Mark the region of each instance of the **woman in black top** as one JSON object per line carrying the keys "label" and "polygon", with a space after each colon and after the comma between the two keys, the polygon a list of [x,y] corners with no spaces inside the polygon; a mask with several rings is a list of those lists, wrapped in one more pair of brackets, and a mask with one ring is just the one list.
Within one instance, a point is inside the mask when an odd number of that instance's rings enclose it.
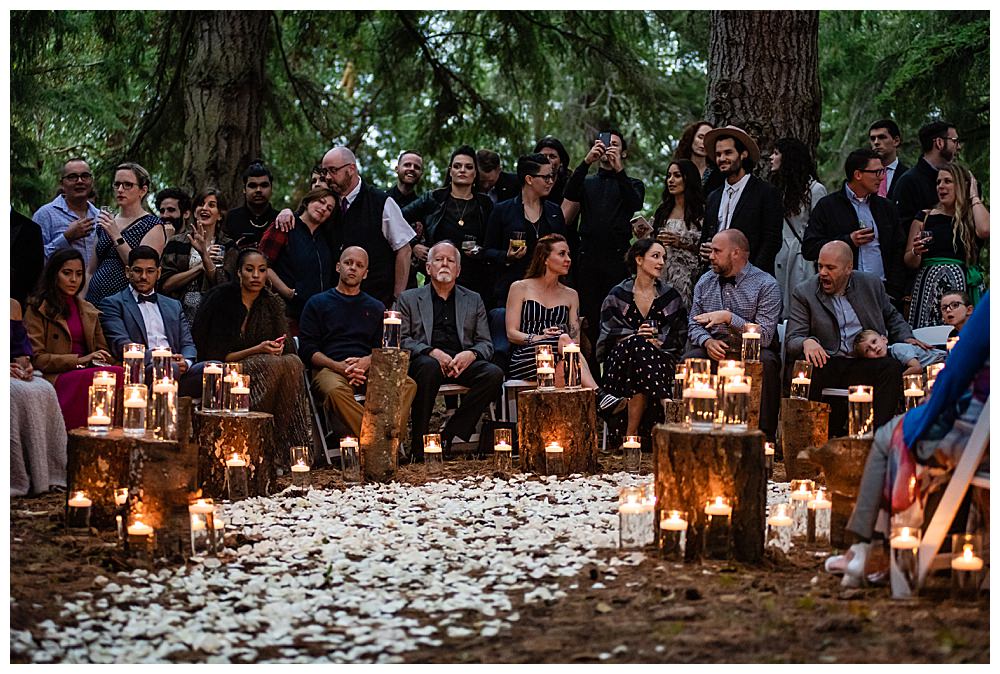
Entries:
{"label": "woman in black top", "polygon": [[569,154],[560,140],[552,136],[545,136],[537,142],[533,153],[543,154],[552,166],[555,177],[555,182],[545,199],[561,207],[565,187],[569,179],[568,167],[570,166],[570,159]]}

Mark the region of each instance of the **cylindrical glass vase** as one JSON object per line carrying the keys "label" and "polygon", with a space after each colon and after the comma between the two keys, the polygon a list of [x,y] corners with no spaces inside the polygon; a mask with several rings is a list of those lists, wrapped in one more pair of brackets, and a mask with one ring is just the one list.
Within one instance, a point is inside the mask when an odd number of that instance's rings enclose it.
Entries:
{"label": "cylindrical glass vase", "polygon": [[872,438],[874,430],[873,403],[873,387],[868,385],[848,386],[849,393],[848,398],[848,414],[849,436],[853,438]]}
{"label": "cylindrical glass vase", "polygon": [[123,412],[123,431],[125,435],[136,436],[143,436],[146,432],[146,415],[148,403],[148,388],[143,384],[125,384],[124,389]]}

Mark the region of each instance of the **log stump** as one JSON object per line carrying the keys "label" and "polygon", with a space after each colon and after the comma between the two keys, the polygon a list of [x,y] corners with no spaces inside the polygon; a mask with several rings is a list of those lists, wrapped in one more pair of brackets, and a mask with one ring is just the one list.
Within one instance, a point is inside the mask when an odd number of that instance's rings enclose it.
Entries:
{"label": "log stump", "polygon": [[846,548],[849,542],[846,533],[846,525],[855,504],[863,471],[873,440],[844,437],[831,438],[831,439],[820,447],[800,451],[797,457],[797,461],[807,461],[822,467],[826,485],[832,499],[831,527],[831,545],[836,548]]}
{"label": "log stump", "polygon": [[797,460],[799,453],[805,449],[822,447],[828,441],[830,406],[825,403],[799,399],[782,398],[780,410],[780,436],[787,480],[796,479],[814,479],[819,475],[820,469],[818,465]]}
{"label": "log stump", "polygon": [[521,392],[517,398],[517,431],[521,461],[524,471],[545,474],[545,445],[555,440],[564,448],[564,460],[567,473],[592,473],[599,470],[596,398],[592,389],[556,389],[548,391],[533,390]]}
{"label": "log stump", "polygon": [[674,423],[678,424],[683,423],[685,407],[683,400],[663,399],[664,415],[664,423],[670,424]]}
{"label": "log stump", "polygon": [[[409,352],[404,349],[374,349],[372,353],[360,436],[362,478],[367,481],[388,482],[395,478],[398,466],[400,416],[410,413],[401,405],[404,382],[407,376],[409,361]],[[412,438],[414,444],[422,442],[422,438]]]}
{"label": "log stump", "polygon": [[252,412],[236,415],[213,411],[198,411],[195,415],[195,430],[199,447],[198,470],[198,484],[204,496],[221,499],[227,498],[225,461],[235,453],[247,461],[248,477],[248,496],[265,496],[271,493],[276,484],[276,467],[279,462],[276,452],[280,451],[289,452],[288,448],[277,448],[274,444],[274,419],[270,413]]}
{"label": "log stump", "polygon": [[749,361],[744,364],[745,368],[745,375],[751,378],[751,388],[749,396],[748,411],[748,428],[754,430],[759,429],[759,420],[762,394],[763,372],[763,365],[761,361]]}
{"label": "log stump", "polygon": [[767,485],[764,455],[764,434],[756,430],[743,433],[713,432],[696,432],[678,424],[664,424],[656,427],[653,432],[653,461],[658,523],[661,510],[678,509],[687,511],[690,523],[685,554],[685,561],[698,561],[702,556],[707,519],[704,509],[706,502],[718,496],[729,497],[732,507],[732,548],[734,557],[740,561],[753,564],[762,561],[764,549]]}

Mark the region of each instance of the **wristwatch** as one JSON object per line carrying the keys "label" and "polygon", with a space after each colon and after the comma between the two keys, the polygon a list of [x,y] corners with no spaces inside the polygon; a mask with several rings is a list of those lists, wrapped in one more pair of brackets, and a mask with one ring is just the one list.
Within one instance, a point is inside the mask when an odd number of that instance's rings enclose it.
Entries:
{"label": "wristwatch", "polygon": [[121,245],[126,244],[126,240],[121,236],[119,236],[115,241],[116,246],[120,246]]}

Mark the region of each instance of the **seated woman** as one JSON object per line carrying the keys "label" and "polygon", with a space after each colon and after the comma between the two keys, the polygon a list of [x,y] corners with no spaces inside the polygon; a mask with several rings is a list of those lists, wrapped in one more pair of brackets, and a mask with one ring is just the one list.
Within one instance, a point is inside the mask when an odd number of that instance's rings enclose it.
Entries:
{"label": "seated woman", "polygon": [[223,225],[227,211],[226,202],[221,192],[214,188],[208,188],[195,197],[194,204],[195,223],[191,229],[177,234],[166,243],[161,260],[162,271],[159,283],[161,292],[180,301],[188,321],[192,323],[203,295],[212,288],[229,280],[234,272],[237,252],[234,242],[225,234]]}
{"label": "seated woman", "polygon": [[627,434],[636,435],[650,398],[659,399],[672,397],[674,367],[684,350],[688,319],[684,301],[678,291],[661,279],[666,248],[654,239],[638,239],[626,253],[626,264],[633,276],[613,288],[603,303],[601,313],[601,331],[596,347],[597,358],[604,361],[604,387],[609,394],[629,398]]}
{"label": "seated woman", "polygon": [[10,458],[11,496],[43,493],[54,487],[66,487],[67,437],[55,390],[50,382],[35,376],[30,360],[31,348],[22,320],[21,306],[11,298],[10,429],[11,451]]}
{"label": "seated woman", "polygon": [[[512,379],[536,380],[535,347],[540,344],[552,344],[558,360],[565,345],[580,339],[579,298],[575,290],[562,284],[561,280],[569,271],[571,263],[568,244],[565,237],[559,234],[548,234],[539,239],[524,279],[513,283],[508,294],[506,310],[506,331],[509,342],[516,347],[511,355],[508,373]],[[581,356],[581,383],[586,388],[596,390],[598,409],[604,415],[620,413],[625,407],[625,400],[607,393],[597,385],[585,360]],[[564,384],[562,365],[560,361],[556,368],[556,385],[561,388]]]}
{"label": "seated woman", "polygon": [[250,406],[252,410],[269,413],[275,416],[275,445],[279,453],[279,465],[286,466],[290,463],[288,448],[292,446],[312,446],[312,433],[307,395],[303,381],[303,366],[287,336],[287,322],[284,303],[275,293],[265,287],[268,269],[267,260],[256,248],[246,248],[240,251],[236,264],[236,280],[216,287],[206,294],[201,303],[192,328],[192,334],[200,359],[242,363],[243,373],[250,375]]}
{"label": "seated woman", "polygon": [[[917,463],[934,463],[949,469],[956,465],[989,396],[989,292],[981,300],[938,377],[927,402],[894,418],[876,430],[860,483],[855,507],[846,528],[858,540],[845,554],[827,558],[826,571],[844,574],[843,586],[856,587],[866,582],[865,567],[880,508],[887,507],[898,513],[907,510],[916,496],[910,487],[907,467]],[[890,503],[883,504],[883,494],[890,494]]]}
{"label": "seated woman", "polygon": [[35,295],[29,299],[24,321],[33,354],[33,364],[55,388],[66,429],[70,430],[85,425],[88,414],[88,389],[96,371],[107,370],[117,372],[117,385],[120,393],[123,383],[123,371],[121,367],[109,366],[113,362],[99,320],[99,312],[93,305],[79,297],[84,280],[84,264],[82,254],[74,249],[60,249],[49,258]]}

